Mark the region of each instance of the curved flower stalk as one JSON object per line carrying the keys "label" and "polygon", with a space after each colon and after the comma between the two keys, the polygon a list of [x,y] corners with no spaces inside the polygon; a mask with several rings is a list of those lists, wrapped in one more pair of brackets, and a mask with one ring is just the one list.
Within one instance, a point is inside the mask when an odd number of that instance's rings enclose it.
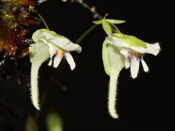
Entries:
{"label": "curved flower stalk", "polygon": [[81,47],[78,45],[71,42],[70,40],[63,36],[57,34],[53,31],[50,31],[46,29],[40,29],[36,31],[35,31],[32,37],[33,41],[34,39],[35,44],[31,45],[29,48],[30,60],[32,64],[31,73],[31,97],[33,104],[34,105],[36,109],[40,110],[39,102],[38,97],[38,79],[37,81],[38,73],[39,69],[42,63],[45,62],[49,57],[50,59],[48,65],[53,67],[56,68],[58,67],[62,59],[65,58],[70,66],[70,67],[72,71],[75,67],[76,66],[72,56],[70,53],[72,51],[77,51],[79,54],[81,51]]}
{"label": "curved flower stalk", "polygon": [[[104,67],[106,74],[110,76],[109,88],[108,109],[110,114],[113,118],[117,118],[119,117],[116,111],[115,107],[115,103],[117,92],[117,81],[121,70],[125,67],[126,69],[130,68],[131,73],[131,77],[134,79],[137,77],[139,69],[140,63],[141,61],[144,71],[148,73],[149,69],[146,63],[142,57],[146,54],[151,54],[157,56],[157,55],[160,51],[160,47],[158,43],[152,44],[150,44],[139,39],[134,36],[128,35],[121,33],[117,27],[113,24],[119,24],[124,22],[117,20],[110,20],[105,18],[106,16],[102,19],[102,20],[93,22],[96,24],[102,24],[102,26],[106,33],[108,35],[103,43],[102,56]],[[119,33],[112,33],[111,24],[118,32]]]}

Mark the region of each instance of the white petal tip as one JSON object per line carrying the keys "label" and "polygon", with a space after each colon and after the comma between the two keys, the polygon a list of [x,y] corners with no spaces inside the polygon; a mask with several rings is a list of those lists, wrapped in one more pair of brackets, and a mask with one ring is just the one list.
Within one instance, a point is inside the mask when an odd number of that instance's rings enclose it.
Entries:
{"label": "white petal tip", "polygon": [[127,64],[125,61],[125,67],[127,70],[130,66],[128,62]]}
{"label": "white petal tip", "polygon": [[77,52],[80,53],[82,52],[82,48],[80,46],[79,49],[78,48]]}
{"label": "white petal tip", "polygon": [[159,43],[158,42],[154,44],[148,44],[147,42],[147,45],[149,49],[150,53],[156,56],[158,55],[161,49]]}
{"label": "white petal tip", "polygon": [[131,77],[134,79],[136,79],[138,75],[138,68],[137,70],[131,69]]}
{"label": "white petal tip", "polygon": [[71,70],[74,70],[76,66],[76,65],[72,56],[70,53],[66,53],[66,59],[68,63],[70,66]]}
{"label": "white petal tip", "polygon": [[134,79],[138,78],[137,77],[137,75],[130,74],[132,75],[130,76]]}
{"label": "white petal tip", "polygon": [[49,66],[53,65],[52,64],[52,58],[50,58],[48,65]]}
{"label": "white petal tip", "polygon": [[149,69],[146,63],[143,58],[142,58],[141,62],[144,70],[145,72],[149,72]]}
{"label": "white petal tip", "polygon": [[138,60],[134,57],[134,59],[132,59],[131,64],[131,68],[130,66],[131,72],[131,77],[134,79],[137,77],[139,69],[140,61]]}
{"label": "white petal tip", "polygon": [[149,72],[149,68],[143,70],[146,72]]}
{"label": "white petal tip", "polygon": [[75,69],[76,65],[74,62],[70,62],[72,63],[68,62],[70,66],[70,69],[73,70]]}

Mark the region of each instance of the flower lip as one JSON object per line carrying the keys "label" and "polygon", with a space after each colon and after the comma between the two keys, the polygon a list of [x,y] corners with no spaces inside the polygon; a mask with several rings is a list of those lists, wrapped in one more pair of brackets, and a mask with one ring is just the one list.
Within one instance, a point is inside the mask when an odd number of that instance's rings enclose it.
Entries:
{"label": "flower lip", "polygon": [[59,57],[62,59],[62,58],[66,57],[65,52],[62,52],[64,51],[59,49],[57,50],[56,51],[54,55],[54,58],[58,56]]}

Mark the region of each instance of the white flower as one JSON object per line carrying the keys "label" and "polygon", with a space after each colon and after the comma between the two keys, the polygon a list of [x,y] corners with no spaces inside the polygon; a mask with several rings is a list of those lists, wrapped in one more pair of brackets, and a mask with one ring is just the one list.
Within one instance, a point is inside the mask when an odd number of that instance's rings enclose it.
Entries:
{"label": "white flower", "polygon": [[149,71],[149,69],[143,58],[144,54],[151,54],[157,56],[160,50],[160,47],[158,43],[152,44],[147,43],[133,36],[122,34],[117,34],[117,33],[112,36],[109,36],[106,38],[107,42],[114,46],[114,48],[118,48],[122,56],[123,55],[125,58],[125,68],[129,68],[130,66],[131,74],[132,78],[136,78],[138,74],[140,64],[140,60],[141,61],[144,71],[147,72]]}
{"label": "white flower", "polygon": [[50,59],[48,65],[51,66],[53,65],[54,68],[57,68],[59,65],[62,59],[65,58],[70,66],[70,67],[72,71],[75,67],[76,66],[73,58],[71,54],[69,53],[72,51],[76,51],[80,53],[81,51],[81,47],[77,44],[72,43],[70,40],[63,36],[61,36],[57,34],[53,31],[50,31],[46,29],[40,29],[36,31],[35,31],[32,37],[35,43],[30,46],[29,49],[30,60],[32,64],[31,73],[31,95],[33,104],[35,107],[35,108],[39,110],[40,109],[38,99],[38,88],[37,83],[38,85],[37,79],[38,75],[38,71],[42,63],[48,59],[49,57]]}
{"label": "white flower", "polygon": [[110,76],[109,88],[108,109],[110,114],[113,118],[117,118],[119,117],[115,109],[115,107],[116,103],[115,103],[117,92],[117,80],[121,70],[125,67],[125,68],[129,68],[130,67],[132,79],[137,77],[140,64],[140,60],[141,61],[144,71],[148,73],[149,69],[143,58],[144,54],[152,54],[156,56],[159,52],[160,51],[160,47],[158,43],[153,44],[149,44],[133,36],[126,35],[121,33],[117,33],[119,34],[113,34],[107,37],[103,43],[102,55],[104,67],[106,74]]}
{"label": "white flower", "polygon": [[36,43],[41,41],[46,45],[48,46],[50,56],[50,60],[48,65],[51,66],[52,64],[52,58],[54,59],[53,63],[53,67],[56,68],[57,68],[59,64],[63,58],[67,58],[66,59],[70,66],[70,67],[72,71],[75,67],[75,63],[71,54],[69,53],[72,51],[77,51],[79,54],[81,51],[81,47],[77,44],[72,43],[70,40],[63,36],[61,36],[57,34],[53,31],[49,31],[45,29],[40,29],[42,30],[37,30],[33,35],[33,39]]}

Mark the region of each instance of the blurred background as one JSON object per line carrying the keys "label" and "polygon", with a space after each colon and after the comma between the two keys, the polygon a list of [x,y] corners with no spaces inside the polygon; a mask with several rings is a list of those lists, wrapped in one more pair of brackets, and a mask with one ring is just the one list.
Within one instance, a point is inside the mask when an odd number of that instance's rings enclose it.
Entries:
{"label": "blurred background", "polygon": [[[84,0],[84,2],[91,6],[95,6],[97,11],[103,16],[108,13],[108,18],[126,20],[125,24],[118,25],[119,30],[126,34],[133,35],[149,43],[159,42],[161,47],[161,53],[156,57],[148,54],[144,58],[150,69],[150,73],[144,73],[141,65],[138,78],[134,80],[130,77],[130,71],[125,69],[121,71],[118,83],[117,109],[119,116],[118,120],[112,119],[109,115],[107,107],[108,95],[108,88],[109,78],[104,72],[101,55],[102,45],[106,35],[101,26],[96,27],[85,39],[79,43],[83,50],[81,54],[74,52],[72,54],[76,63],[75,71],[71,71],[67,62],[62,62],[61,66],[57,69],[47,66],[48,61],[44,63],[40,69],[39,78],[39,83],[40,99],[44,99],[44,103],[41,112],[37,112],[31,103],[30,96],[30,68],[31,64],[28,56],[16,62],[12,60],[5,63],[0,69],[0,131],[21,131],[25,130],[27,121],[30,116],[37,120],[38,131],[47,131],[46,119],[49,112],[54,111],[58,113],[62,117],[64,131],[99,131],[103,130],[110,131],[146,131],[150,130],[159,131],[160,129],[164,131],[171,131],[175,130],[174,111],[174,65],[175,67],[174,58],[175,46],[173,33],[174,17],[174,7],[172,1],[163,1],[155,0],[150,2],[146,1],[134,2],[134,1],[98,0]],[[48,1],[36,7],[47,23],[50,29],[69,38],[73,43],[89,28],[93,25],[92,21],[97,19],[93,18],[93,14],[82,6],[76,2],[72,3],[69,1],[64,3],[60,0],[48,0]],[[41,24],[35,29],[44,28],[44,24]],[[54,75],[56,82],[53,82]]]}

